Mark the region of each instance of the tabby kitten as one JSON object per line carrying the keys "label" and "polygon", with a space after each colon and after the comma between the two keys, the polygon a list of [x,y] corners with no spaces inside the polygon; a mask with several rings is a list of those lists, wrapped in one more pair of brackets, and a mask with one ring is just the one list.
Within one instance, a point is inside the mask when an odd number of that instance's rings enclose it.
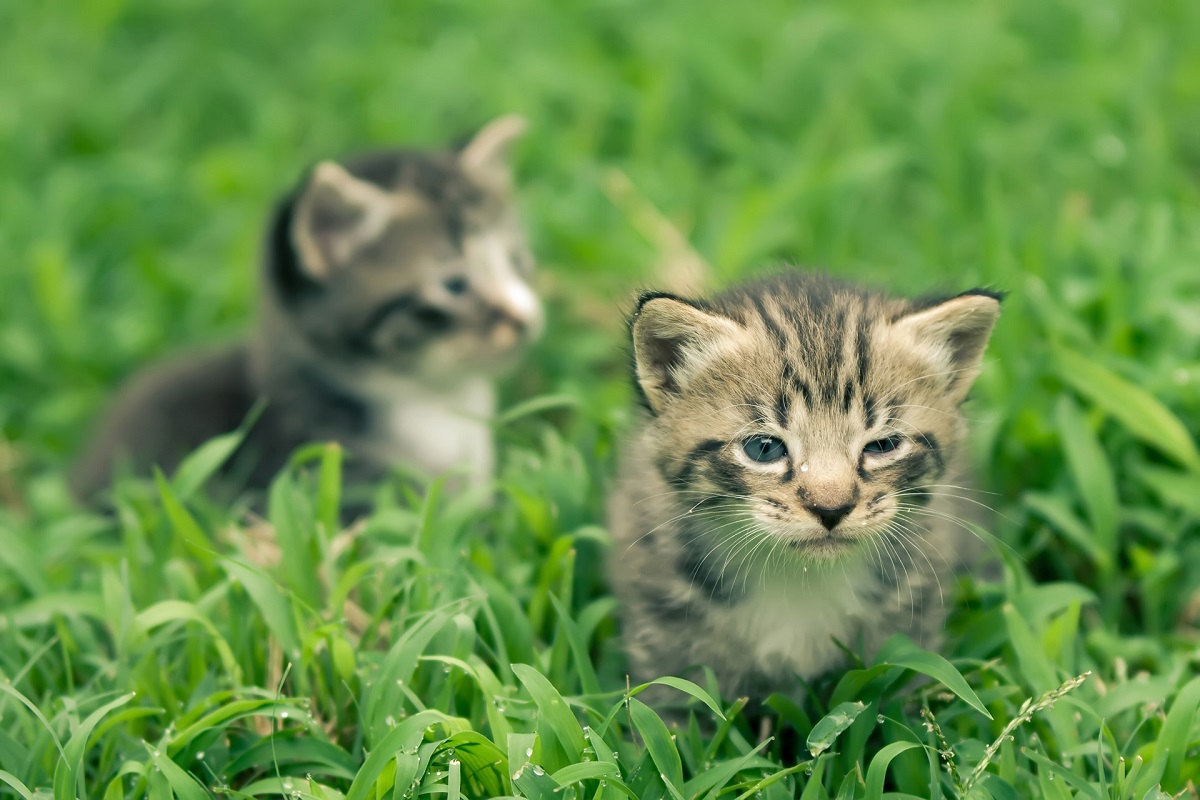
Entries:
{"label": "tabby kitten", "polygon": [[712,667],[726,696],[763,696],[832,670],[845,660],[841,645],[871,655],[887,637],[902,631],[927,647],[937,646],[946,616],[943,593],[979,546],[955,520],[963,514],[945,489],[958,483],[965,422],[960,411],[999,313],[999,295],[979,289],[946,299],[899,299],[816,276],[791,272],[729,290],[709,301],[693,301],[657,293],[643,294],[631,322],[636,378],[646,412],[629,445],[609,510],[615,539],[609,573],[622,608],[626,647],[635,679],[647,680],[700,665]]}
{"label": "tabby kitten", "polygon": [[507,151],[525,127],[518,117],[503,117],[482,128],[463,148],[441,152],[390,151],[319,163],[278,207],[268,229],[263,260],[260,325],[248,340],[211,352],[174,359],[140,374],[122,391],[73,473],[75,495],[87,500],[110,483],[115,466],[123,460],[138,473],[157,465],[168,471],[201,442],[239,427],[260,398],[267,403],[230,468],[250,488],[265,486],[297,446],[313,441],[339,441],[349,450],[348,479],[372,481],[400,463],[431,474],[462,467],[477,484],[492,474],[492,443],[488,425],[494,410],[493,377],[541,330],[541,305],[530,285],[533,262],[515,215]]}

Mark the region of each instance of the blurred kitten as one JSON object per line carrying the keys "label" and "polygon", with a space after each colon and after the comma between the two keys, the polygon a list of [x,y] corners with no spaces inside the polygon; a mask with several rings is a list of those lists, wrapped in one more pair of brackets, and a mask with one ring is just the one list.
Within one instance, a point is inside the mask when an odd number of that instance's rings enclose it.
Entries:
{"label": "blurred kitten", "polygon": [[121,461],[140,474],[155,464],[168,471],[201,442],[239,427],[260,397],[267,404],[229,468],[252,488],[264,487],[298,446],[313,441],[339,441],[350,453],[346,479],[356,482],[374,481],[399,464],[430,474],[464,468],[474,484],[487,482],[494,468],[489,423],[494,411],[493,378],[541,331],[541,305],[530,284],[533,261],[515,213],[507,152],[526,126],[513,116],[493,120],[457,151],[434,152],[390,151],[319,163],[278,207],[268,230],[263,261],[261,315],[257,331],[246,341],[208,353],[181,357],[143,371],[121,392],[72,474],[72,491],[86,501],[108,486]]}

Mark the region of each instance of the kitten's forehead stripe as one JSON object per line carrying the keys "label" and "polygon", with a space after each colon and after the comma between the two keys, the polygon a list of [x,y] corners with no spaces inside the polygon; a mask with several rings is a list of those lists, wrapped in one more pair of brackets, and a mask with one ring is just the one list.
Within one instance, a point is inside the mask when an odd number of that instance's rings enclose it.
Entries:
{"label": "kitten's forehead stripe", "polygon": [[787,337],[768,309],[762,296],[754,295],[751,299],[760,318],[767,328],[771,336],[780,350],[785,353],[791,351],[791,346]]}
{"label": "kitten's forehead stripe", "polygon": [[869,320],[865,309],[860,315],[856,333],[857,378],[859,386],[865,389],[870,360],[869,351]]}

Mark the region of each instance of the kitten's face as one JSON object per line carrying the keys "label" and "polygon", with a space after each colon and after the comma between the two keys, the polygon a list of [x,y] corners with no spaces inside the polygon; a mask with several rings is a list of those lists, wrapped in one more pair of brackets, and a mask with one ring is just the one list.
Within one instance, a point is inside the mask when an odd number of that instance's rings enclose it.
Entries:
{"label": "kitten's face", "polygon": [[[349,170],[327,161],[317,166],[295,204],[290,233],[295,255],[310,287],[290,306],[296,325],[320,352],[345,362],[388,367],[438,380],[497,371],[513,360],[523,345],[541,333],[542,307],[531,285],[534,262],[515,215],[501,152],[507,140],[486,128],[460,153],[371,156],[350,164]],[[486,153],[476,146],[483,136]]]}
{"label": "kitten's face", "polygon": [[964,433],[959,407],[973,378],[999,307],[993,296],[972,293],[927,308],[810,279],[779,279],[725,295],[704,310],[668,297],[644,301],[633,327],[639,381],[654,415],[650,425],[658,447],[659,466],[685,509],[699,503],[713,508],[714,547],[750,526],[758,536],[760,552],[793,553],[812,561],[828,561],[866,549],[883,547],[883,534],[905,536],[913,523],[897,512],[922,505],[941,478]]}

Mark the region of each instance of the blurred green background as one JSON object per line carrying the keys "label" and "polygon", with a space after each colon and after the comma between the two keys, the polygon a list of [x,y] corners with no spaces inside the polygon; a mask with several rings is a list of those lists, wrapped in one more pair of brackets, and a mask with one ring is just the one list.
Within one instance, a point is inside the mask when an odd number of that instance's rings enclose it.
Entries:
{"label": "blurred green background", "polygon": [[[1087,669],[1096,674],[1073,705],[1027,736],[991,771],[1030,796],[1047,796],[1042,751],[1101,788],[1083,796],[1133,797],[1106,777],[1114,756],[1154,758],[1172,792],[1200,773],[1184,764],[1199,688],[1177,691],[1196,668],[1200,629],[1200,19],[1196,0],[839,1],[632,0],[378,3],[12,0],[0,3],[0,534],[0,671],[42,708],[60,734],[77,728],[76,710],[135,687],[145,708],[108,731],[95,775],[122,786],[118,767],[154,735],[169,741],[177,709],[222,687],[281,686],[269,604],[254,613],[230,564],[255,550],[220,511],[197,512],[234,552],[217,567],[182,546],[178,531],[200,529],[175,506],[148,501],[115,526],[70,510],[61,473],[116,384],[143,364],[184,347],[237,336],[253,322],[258,241],[271,204],[314,160],[392,144],[443,145],[502,113],[522,112],[532,127],[516,153],[521,205],[540,261],[550,332],[507,384],[507,403],[566,394],[576,405],[532,414],[501,431],[506,497],[495,514],[435,517],[381,519],[338,565],[352,580],[361,562],[386,576],[360,599],[373,621],[400,620],[389,591],[402,591],[413,615],[485,591],[518,649],[566,694],[590,684],[568,667],[565,625],[550,612],[553,591],[583,623],[585,648],[614,655],[615,626],[594,553],[614,443],[631,418],[622,317],[639,288],[712,288],[786,261],[912,293],[986,286],[1011,291],[970,410],[978,475],[1008,551],[1004,586],[968,586],[954,658],[987,699],[996,721],[955,700],[948,736],[969,764],[987,764],[982,747],[1036,695]],[[347,760],[363,760],[357,696],[383,650],[373,638],[334,667],[308,653],[287,687],[339,723]],[[875,731],[873,709],[840,752],[836,778],[865,765],[877,744],[927,730],[901,698],[851,694],[904,721]],[[202,606],[234,648],[222,665],[156,603]],[[460,709],[495,709],[500,700],[426,664],[414,685],[424,699],[455,690]],[[492,655],[481,615],[478,637],[430,644],[426,654],[479,655],[520,698],[506,658]],[[35,716],[25,715],[13,736],[38,743],[24,780],[46,784],[60,758]],[[291,609],[303,635],[359,639],[334,605]],[[302,558],[271,574],[290,605],[314,572]],[[280,496],[317,532],[304,486],[283,481]],[[690,775],[711,751],[696,730],[680,741]],[[750,743],[731,736],[718,757],[749,759]],[[906,766],[910,790],[929,780],[923,756]],[[620,663],[607,658],[600,668],[606,689],[620,684]],[[633,764],[638,742],[618,733],[625,761]],[[192,750],[171,756],[203,775]],[[134,613],[154,639],[123,628]],[[392,558],[415,540],[420,559]],[[518,701],[522,731],[538,726]]]}
{"label": "blurred green background", "polygon": [[[973,407],[978,461],[988,488],[1018,505],[1034,490],[1034,516],[1054,526],[1018,526],[1059,575],[1092,568],[1047,548],[1064,534],[1087,554],[1097,513],[1105,550],[1125,528],[1156,546],[1180,541],[1187,524],[1161,508],[1163,492],[1187,504],[1189,472],[1162,472],[1191,462],[1200,409],[1200,10],[1196,3],[997,0],[973,3],[609,2],[410,3],[96,2],[1,6],[0,141],[7,178],[0,187],[0,298],[0,426],[4,440],[0,479],[8,504],[60,504],[61,470],[117,382],[146,362],[180,347],[238,335],[252,323],[260,233],[272,201],[315,159],[397,143],[435,146],[459,138],[497,114],[517,111],[529,117],[532,131],[516,152],[522,206],[541,264],[551,331],[509,385],[510,402],[543,393],[573,394],[583,406],[566,435],[591,452],[597,433],[623,428],[629,409],[622,317],[638,288],[715,286],[782,262],[810,265],[904,291],[958,290],[981,284],[1011,291]],[[1089,442],[1072,449],[1059,430],[1081,413],[1058,398],[1067,386],[1083,394]],[[1139,388],[1162,404],[1150,412],[1107,386],[1112,377]],[[1105,421],[1105,401],[1133,417],[1151,417],[1151,433]],[[1103,448],[1106,475],[1081,473]],[[1136,509],[1117,519],[1119,499]]]}
{"label": "blurred green background", "polygon": [[[660,267],[680,255],[648,219],[655,208],[692,244],[719,283],[780,260],[812,265],[906,290],[986,284],[1013,291],[983,388],[987,409],[1008,405],[1029,447],[1048,435],[1037,411],[1047,389],[1036,381],[1048,326],[1113,359],[1137,382],[1195,418],[1200,255],[1196,176],[1200,163],[1200,11],[1195,3],[1007,0],[968,3],[604,2],[288,3],[88,0],[0,6],[0,53],[1,251],[0,426],[27,471],[60,465],[113,385],[140,363],[187,343],[236,335],[252,317],[259,235],[271,201],[315,159],[393,143],[439,144],[461,136],[492,116],[516,110],[531,118],[531,133],[518,152],[522,202],[555,304],[551,341],[530,365],[548,386],[609,381],[618,362],[619,317],[635,288],[661,284]],[[1000,443],[1013,459],[1025,456],[1018,443]]]}

